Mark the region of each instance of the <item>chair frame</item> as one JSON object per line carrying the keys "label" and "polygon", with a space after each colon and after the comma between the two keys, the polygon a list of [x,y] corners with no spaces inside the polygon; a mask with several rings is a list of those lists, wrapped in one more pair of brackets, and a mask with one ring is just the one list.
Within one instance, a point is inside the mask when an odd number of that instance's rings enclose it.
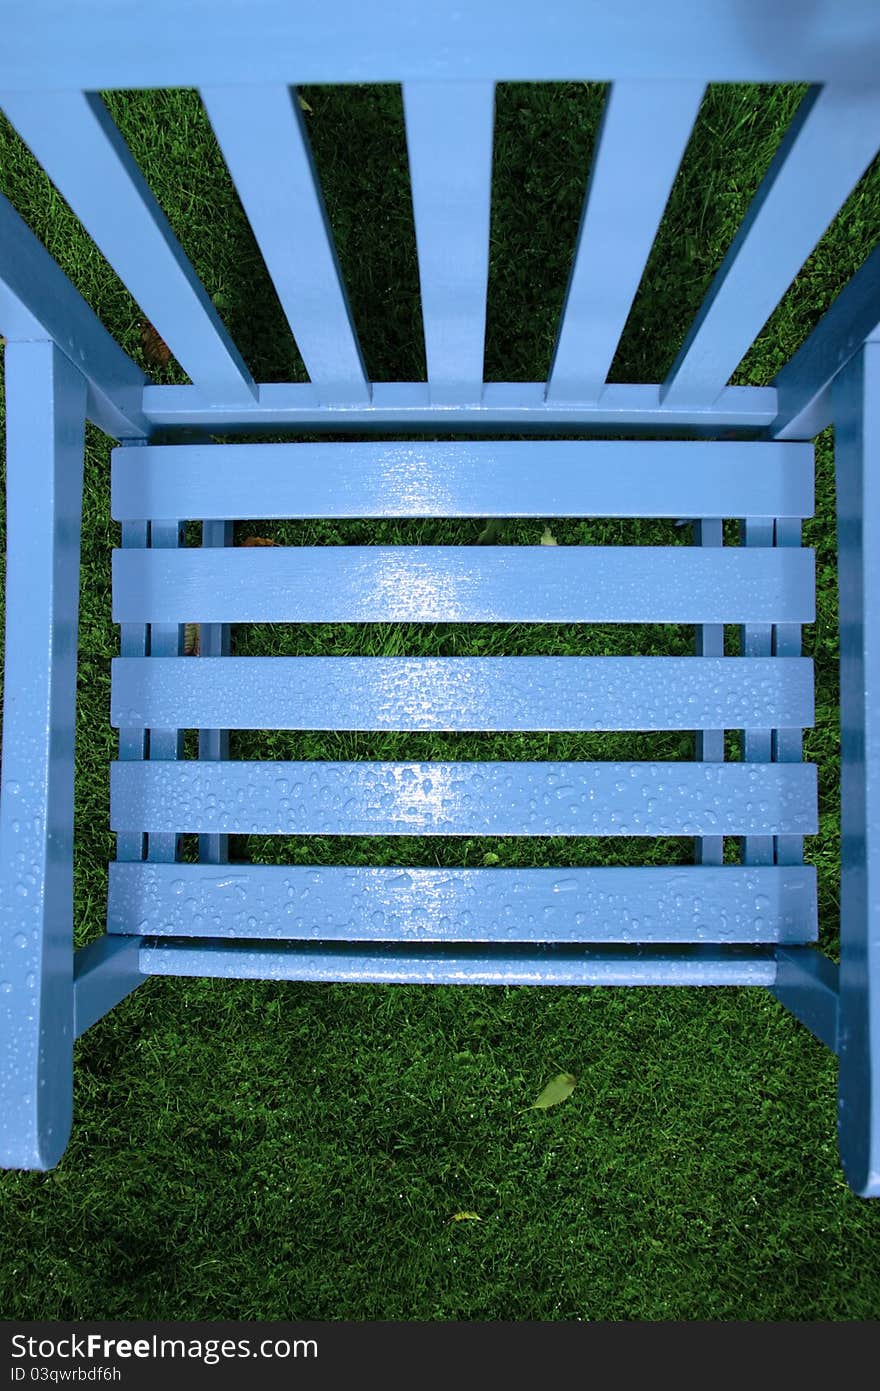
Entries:
{"label": "chair frame", "polygon": [[[333,0],[291,8],[287,0],[81,1],[7,0],[0,57],[0,105],[190,377],[190,386],[157,386],[127,357],[8,202],[0,197],[0,326],[6,345],[8,534],[0,872],[0,1158],[8,1166],[49,1168],[61,1157],[71,1126],[73,1040],[152,974],[487,983],[735,983],[764,985],[840,1058],[840,1156],[854,1191],[880,1197],[880,936],[871,884],[878,867],[880,621],[869,596],[880,591],[880,496],[880,254],[876,249],[770,386],[728,386],[742,357],[880,146],[880,21],[863,0],[816,0],[801,23],[758,0],[617,0],[613,7],[591,0],[486,0],[453,10],[436,0]],[[191,576],[180,524],[192,515],[205,521],[199,573],[225,575],[232,563],[230,501],[190,513],[146,502],[138,479],[149,474],[164,505],[176,495],[155,442],[257,432],[449,433],[442,465],[456,478],[455,435],[589,435],[596,442],[650,435],[643,448],[661,452],[665,436],[711,452],[722,437],[802,469],[816,433],[835,426],[841,631],[842,798],[841,954],[839,967],[801,938],[709,946],[682,935],[633,943],[569,938],[545,950],[538,937],[494,953],[478,943],[377,946],[369,940],[269,941],[278,881],[260,881],[254,941],[174,939],[150,923],[135,933],[124,910],[136,885],[141,905],[162,901],[175,861],[181,720],[151,687],[153,724],[132,714],[147,658],[180,658],[183,613],[143,597]],[[483,382],[494,90],[497,81],[610,81],[551,369],[546,383]],[[363,363],[294,87],[317,82],[402,82],[427,358],[426,382],[370,382]],[[708,80],[811,84],[664,383],[610,384],[607,376]],[[197,86],[310,377],[309,383],[255,384],[97,93],[107,88]],[[121,753],[113,771],[118,843],[107,935],[74,955],[72,913],[74,709],[84,422],[115,437],[114,514],[123,523],[113,589],[121,646],[113,684]],[[794,591],[808,580],[799,506],[780,495],[772,513],[753,508],[743,517],[743,566]],[[812,824],[809,813],[773,831],[743,830],[744,872],[816,897],[801,845]],[[743,756],[765,783],[815,798],[815,772],[801,762],[801,724],[748,729]],[[800,659],[803,609],[795,602],[773,621],[757,609],[742,627],[747,660]],[[696,812],[697,867],[704,884],[720,883],[722,840]],[[229,774],[227,731],[201,727],[200,757],[208,783]],[[723,761],[723,729],[700,730],[690,796]],[[721,514],[710,489],[695,514],[695,554],[721,546]],[[201,655],[228,658],[231,614],[204,608]],[[698,623],[698,657],[723,660],[723,622],[713,612]],[[225,862],[227,827],[207,820],[199,835],[202,865]],[[245,558],[271,572],[284,589],[287,561],[275,556]],[[540,888],[523,873],[511,888],[527,908]],[[355,892],[386,903],[380,871]],[[528,486],[516,452],[491,457]],[[259,784],[259,770],[241,767],[242,798]],[[198,454],[189,483],[179,482],[179,498],[198,492]],[[487,496],[459,514],[492,515]],[[353,591],[356,620],[377,616]],[[130,807],[150,812],[146,838]],[[649,889],[660,904],[668,889],[656,876]],[[350,515],[379,504],[359,496]],[[283,229],[296,226],[296,255]]]}

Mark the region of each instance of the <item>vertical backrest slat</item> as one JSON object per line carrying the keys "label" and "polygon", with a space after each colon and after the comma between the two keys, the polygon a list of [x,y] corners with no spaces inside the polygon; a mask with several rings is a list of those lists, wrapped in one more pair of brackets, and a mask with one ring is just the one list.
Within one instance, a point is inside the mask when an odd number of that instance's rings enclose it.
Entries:
{"label": "vertical backrest slat", "polygon": [[208,393],[243,400],[257,392],[246,367],[105,106],[98,94],[72,91],[1,94],[0,105],[193,382]]}
{"label": "vertical backrest slat", "polygon": [[419,267],[428,379],[432,403],[453,404],[480,400],[482,392],[488,270],[494,99],[494,86],[488,83],[404,84],[403,95]]}
{"label": "vertical backrest slat", "polygon": [[576,249],[548,383],[547,398],[595,402],[604,385],[700,105],[704,85],[697,83],[615,82],[608,95],[579,230]]}
{"label": "vertical backrest slat", "polygon": [[322,402],[363,401],[369,398],[369,389],[304,124],[296,93],[286,86],[221,87],[201,89],[202,99],[305,366]]}
{"label": "vertical backrest slat", "polygon": [[812,250],[880,146],[880,85],[813,87],[804,98],[735,237],[665,383],[662,395],[665,405],[697,408],[710,405],[718,396]]}

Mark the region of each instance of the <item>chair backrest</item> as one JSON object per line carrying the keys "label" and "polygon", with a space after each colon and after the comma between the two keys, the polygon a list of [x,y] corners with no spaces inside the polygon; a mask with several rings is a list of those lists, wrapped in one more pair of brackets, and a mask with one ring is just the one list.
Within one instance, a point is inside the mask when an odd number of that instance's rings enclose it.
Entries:
{"label": "chair backrest", "polygon": [[[5,6],[0,105],[189,376],[192,389],[158,388],[145,399],[148,417],[158,425],[244,428],[269,422],[362,424],[366,421],[466,424],[478,406],[487,424],[511,424],[526,412],[547,429],[574,421],[606,427],[776,428],[803,439],[802,422],[779,418],[777,396],[725,390],[740,361],[880,145],[880,35],[869,3],[766,6],[757,0],[602,4],[563,0],[543,6],[487,0],[451,13],[446,5],[342,0],[291,9],[284,3],[156,4],[147,11],[97,0],[61,13],[47,0]],[[575,78],[609,82],[549,377],[545,383],[483,383],[495,82],[516,79],[548,81]],[[427,386],[369,382],[341,276],[294,84],[363,81],[402,82],[427,366]],[[708,81],[812,82],[664,382],[644,388],[608,387],[610,368]],[[308,390],[259,389],[107,111],[100,89],[174,84],[197,86],[312,384]],[[781,384],[801,404],[822,363],[841,349],[826,336]],[[873,263],[866,273],[874,319],[879,268]],[[851,335],[856,300],[840,315]],[[27,255],[13,243],[6,254],[14,261]]]}

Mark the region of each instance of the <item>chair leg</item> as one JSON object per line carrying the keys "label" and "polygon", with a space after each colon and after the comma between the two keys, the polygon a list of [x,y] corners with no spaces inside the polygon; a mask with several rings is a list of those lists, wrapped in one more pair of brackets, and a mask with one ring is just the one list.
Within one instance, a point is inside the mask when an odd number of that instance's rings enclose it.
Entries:
{"label": "chair leg", "polygon": [[74,1033],[77,1038],[142,984],[145,978],[139,968],[141,940],[138,936],[114,935],[106,934],[76,952],[74,958]]}
{"label": "chair leg", "polygon": [[868,342],[841,373],[834,390],[839,569],[841,718],[841,903],[839,1139],[844,1170],[853,1189],[864,1196],[880,1196],[880,342]]}
{"label": "chair leg", "polygon": [[86,386],[83,377],[50,341],[12,342],[6,349],[7,427],[7,562],[2,784],[0,803],[0,1112],[0,1161],[7,1167],[48,1168],[58,1162],[68,1138],[72,1108],[73,984],[72,880],[75,710],[81,508]]}
{"label": "chair leg", "polygon": [[813,946],[776,947],[777,976],[770,993],[826,1046],[833,1052],[838,1052],[839,1010],[839,969],[833,961]]}

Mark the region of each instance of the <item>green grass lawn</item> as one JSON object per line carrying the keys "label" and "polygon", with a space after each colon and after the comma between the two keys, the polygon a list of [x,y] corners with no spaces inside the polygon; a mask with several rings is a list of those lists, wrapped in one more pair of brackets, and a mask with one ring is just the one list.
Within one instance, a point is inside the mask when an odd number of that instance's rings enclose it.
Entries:
{"label": "green grass lawn", "polygon": [[[880,1315],[880,1210],[847,1190],[835,1153],[836,1063],[766,992],[741,990],[551,990],[195,982],[152,979],[77,1044],[74,1137],[54,1172],[0,1178],[0,1312],[20,1318],[619,1319],[849,1319]],[[486,368],[489,380],[539,379],[547,373],[603,92],[592,85],[499,88]],[[381,381],[419,378],[425,370],[401,108],[397,88],[305,89],[309,129],[370,374]],[[617,381],[660,381],[799,100],[799,90],[711,87],[612,371]],[[252,370],[260,380],[302,380],[299,358],[195,94],[113,94],[110,107]],[[109,666],[118,638],[110,619],[109,441],[88,432],[80,634],[75,891],[78,942],[103,931],[108,860],[115,851],[108,825]],[[591,628],[335,626],[236,631],[237,653],[689,653],[694,630],[644,626]],[[691,756],[690,736],[417,735],[239,734],[235,757],[676,758]],[[817,667],[817,723],[804,748],[820,769],[821,829],[805,851],[819,871],[822,942],[833,952],[838,929],[838,749],[832,440],[817,442],[818,515],[804,530],[818,557],[818,620],[804,635]],[[690,841],[282,841],[257,837],[232,849],[259,861],[500,865],[688,861]],[[767,384],[880,235],[880,168],[867,174],[742,365],[736,380]],[[141,359],[139,310],[10,129],[0,125],[0,184],[127,350]],[[476,541],[481,523],[273,524],[253,520],[238,529],[288,542]],[[560,542],[688,543],[670,523],[548,521]],[[548,1114],[525,1110],[551,1075],[563,1069],[579,1076],[573,1097]],[[507,524],[498,540],[536,543],[546,522]],[[174,363],[150,370],[158,381],[185,381]],[[482,1220],[452,1221],[464,1209]]]}

